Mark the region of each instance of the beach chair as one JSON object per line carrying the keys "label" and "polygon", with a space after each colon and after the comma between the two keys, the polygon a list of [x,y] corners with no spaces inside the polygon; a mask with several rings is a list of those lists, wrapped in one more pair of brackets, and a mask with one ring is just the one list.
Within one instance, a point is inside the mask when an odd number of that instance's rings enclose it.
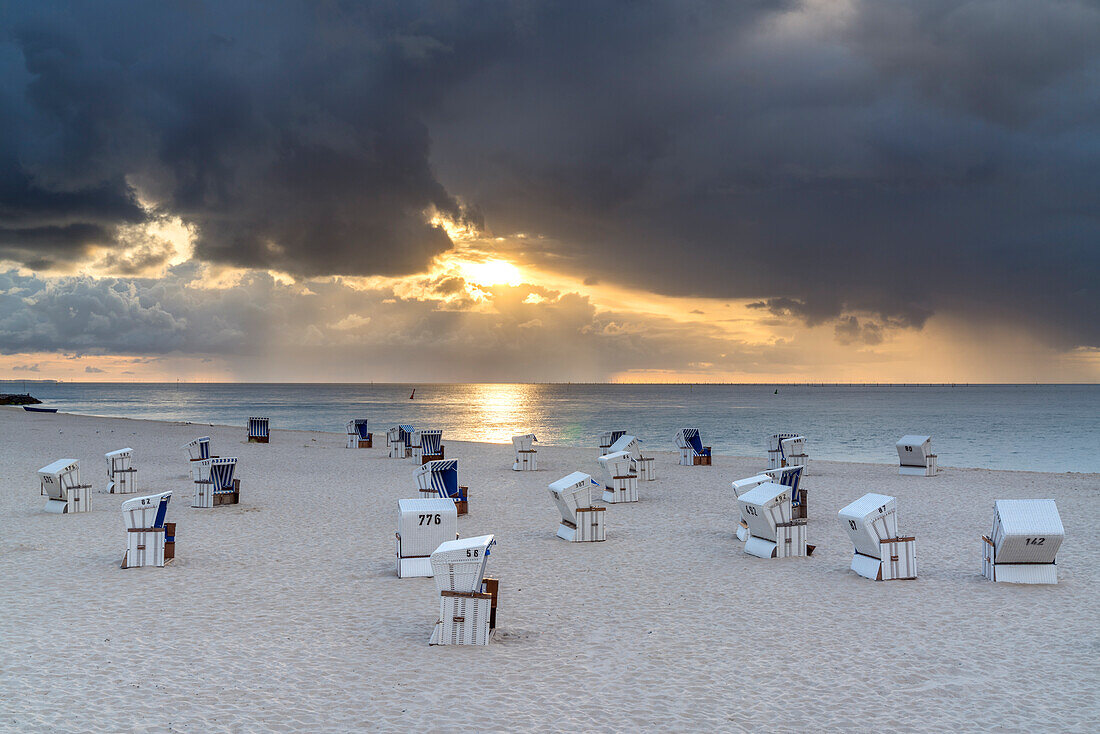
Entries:
{"label": "beach chair", "polygon": [[389,450],[389,457],[399,459],[409,458],[412,454],[412,437],[414,430],[412,426],[403,424],[392,427],[387,431],[387,446]]}
{"label": "beach chair", "polygon": [[346,427],[347,439],[346,448],[350,449],[361,448],[372,448],[372,434],[368,430],[368,419],[354,419],[347,422]]}
{"label": "beach chair", "polygon": [[580,542],[605,540],[605,507],[594,507],[593,488],[600,486],[588,474],[576,471],[548,485],[551,494],[563,518],[557,532],[557,536],[568,541]]}
{"label": "beach chair", "polygon": [[125,448],[106,453],[105,457],[107,464],[107,493],[115,493],[119,494],[136,492],[136,469],[132,467],[132,448]]}
{"label": "beach chair", "polygon": [[995,501],[993,525],[990,534],[982,537],[983,561],[982,575],[990,581],[1023,584],[1056,584],[1058,580],[1056,555],[1064,539],[1065,533],[1055,501],[1051,499],[1011,499]]}
{"label": "beach chair", "polygon": [[900,537],[898,529],[897,502],[894,497],[872,493],[868,493],[840,510],[838,516],[854,547],[851,570],[868,579],[881,581],[916,578],[915,537]]}
{"label": "beach chair", "polygon": [[599,442],[599,446],[600,456],[604,456],[611,452],[611,446],[622,436],[627,432],[620,430],[614,430],[612,431],[606,431],[601,434]]}
{"label": "beach chair", "polygon": [[635,502],[639,501],[638,488],[638,478],[632,467],[632,462],[629,452],[617,452],[598,457],[598,462],[603,472],[604,478],[602,499],[609,503],[624,503]]}
{"label": "beach chair", "polygon": [[931,452],[931,436],[905,435],[897,442],[896,446],[899,457],[899,474],[909,476],[934,476],[938,473],[937,455]]}
{"label": "beach chair", "polygon": [[173,492],[168,491],[163,493],[129,499],[122,503],[122,510],[127,531],[127,548],[121,565],[123,569],[147,566],[162,567],[175,558],[175,523],[165,523],[166,513]]}
{"label": "beach chair", "polygon": [[452,500],[456,507],[457,514],[460,516],[468,514],[468,487],[458,485],[458,460],[433,460],[417,468],[415,475],[421,498],[433,498],[437,497]]}
{"label": "beach chair", "polygon": [[808,501],[807,492],[802,482],[805,472],[805,466],[788,466],[783,468],[763,470],[761,474],[770,477],[771,482],[791,487],[793,519],[808,519]]}
{"label": "beach chair", "polygon": [[537,458],[537,451],[533,448],[533,444],[537,439],[534,434],[524,434],[511,437],[515,452],[515,458],[512,469],[515,471],[535,471],[538,469]]}
{"label": "beach chair", "polygon": [[784,467],[803,467],[804,473],[808,473],[808,456],[805,449],[806,445],[806,439],[802,436],[787,438],[780,440],[781,458]]}
{"label": "beach chair", "polygon": [[680,451],[680,465],[691,466],[712,466],[711,447],[703,447],[698,429],[690,428],[681,428],[677,434],[676,439],[676,444]]}
{"label": "beach chair", "polygon": [[804,557],[812,554],[815,547],[806,543],[806,520],[792,518],[791,487],[770,482],[760,484],[738,497],[739,509],[748,526],[748,536],[744,548],[746,553],[762,558]]}
{"label": "beach chair", "polygon": [[457,527],[457,513],[455,503],[449,499],[434,498],[430,499],[399,499],[398,528],[396,534],[397,574],[399,578],[432,576],[431,554],[441,543],[458,538]]}
{"label": "beach chair", "polygon": [[413,458],[422,464],[434,460],[441,460],[445,458],[445,448],[442,444],[442,430],[421,430],[413,433],[412,442]]}
{"label": "beach chair", "polygon": [[218,458],[211,454],[210,437],[203,437],[192,440],[183,447],[189,454],[189,478],[193,480],[196,479],[195,472],[196,462],[211,458]]}
{"label": "beach chair", "polygon": [[235,470],[238,459],[234,458],[216,458],[206,459],[199,462],[197,472],[202,478],[194,481],[194,494],[192,507],[207,508],[230,504],[239,504],[239,479],[235,479]]}
{"label": "beach chair", "polygon": [[768,466],[769,469],[783,468],[787,465],[786,462],[782,441],[789,439],[797,439],[801,438],[800,434],[792,433],[776,433],[769,436],[767,440]]}
{"label": "beach chair", "polygon": [[[754,476],[731,482],[731,486],[735,493],[735,499],[758,486],[766,483],[773,482],[774,478],[766,474],[759,474]],[[739,513],[736,534],[737,539],[742,542],[748,541],[749,533],[748,524],[744,515],[740,513],[740,508],[737,509]]]}
{"label": "beach chair", "polygon": [[41,494],[47,497],[45,511],[53,514],[85,512],[90,511],[90,484],[83,484],[80,479],[79,462],[75,459],[60,459],[38,470]]}
{"label": "beach chair", "polygon": [[446,541],[437,547],[430,558],[435,585],[440,595],[439,606],[439,617],[429,641],[429,645],[487,645],[496,627],[496,616],[499,591],[499,580],[485,577],[486,563],[495,542],[493,534],[464,539]]}
{"label": "beach chair", "polygon": [[639,481],[652,481],[656,479],[654,457],[646,457],[642,455],[640,448],[641,439],[629,434],[623,434],[612,444],[608,453],[625,452],[630,453],[633,472],[637,474]]}
{"label": "beach chair", "polygon": [[248,442],[253,443],[269,443],[269,419],[262,417],[250,417],[248,420]]}

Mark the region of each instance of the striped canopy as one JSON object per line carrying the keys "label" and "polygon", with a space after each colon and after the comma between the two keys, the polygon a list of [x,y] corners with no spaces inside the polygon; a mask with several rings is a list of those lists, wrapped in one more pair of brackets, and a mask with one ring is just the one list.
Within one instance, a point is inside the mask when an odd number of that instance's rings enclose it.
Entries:
{"label": "striped canopy", "polygon": [[465,493],[460,490],[458,483],[458,460],[438,460],[430,462],[431,482],[431,488],[442,498],[466,500]]}
{"label": "striped canopy", "polygon": [[252,437],[267,437],[269,434],[269,418],[253,417],[249,417],[249,431],[248,435]]}
{"label": "striped canopy", "polygon": [[423,453],[431,455],[439,454],[441,450],[442,430],[421,430],[420,435],[421,441],[420,445]]}

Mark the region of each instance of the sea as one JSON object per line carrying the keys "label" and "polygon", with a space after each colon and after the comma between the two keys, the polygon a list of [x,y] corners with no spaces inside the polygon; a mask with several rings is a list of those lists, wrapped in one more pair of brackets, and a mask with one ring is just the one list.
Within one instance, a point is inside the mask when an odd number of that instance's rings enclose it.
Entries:
{"label": "sea", "polygon": [[[342,433],[349,418],[367,418],[376,434],[397,423],[444,430],[444,438],[506,444],[515,433],[535,433],[541,445],[594,446],[603,430],[624,430],[641,438],[645,449],[675,451],[674,436],[681,427],[696,427],[716,454],[766,457],[766,436],[778,432],[796,432],[806,436],[809,459],[896,464],[896,442],[904,434],[930,435],[941,466],[1060,472],[1100,472],[1100,385],[960,385],[912,386],[668,384],[366,384],[60,383],[27,381],[26,391],[62,412],[208,424],[245,425],[248,416],[267,416],[274,436],[279,429],[306,429]],[[0,381],[0,392],[24,392],[21,381]]]}

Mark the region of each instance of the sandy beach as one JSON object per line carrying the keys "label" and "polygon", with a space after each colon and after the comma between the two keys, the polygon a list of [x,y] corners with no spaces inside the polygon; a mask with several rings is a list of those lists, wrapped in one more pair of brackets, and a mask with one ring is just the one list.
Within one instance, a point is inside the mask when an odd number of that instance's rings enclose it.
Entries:
{"label": "sandy beach", "polygon": [[[1100,726],[1100,635],[1097,631],[1098,578],[1092,529],[1100,514],[1100,475],[949,469],[936,478],[898,477],[896,466],[827,462],[811,453],[809,542],[818,545],[812,558],[764,561],[744,554],[734,535],[736,508],[729,482],[765,468],[765,457],[715,457],[714,467],[680,467],[672,453],[657,453],[658,481],[640,484],[641,502],[609,507],[605,543],[571,544],[554,537],[559,518],[546,485],[575,469],[597,475],[596,449],[539,447],[540,472],[511,472],[512,447],[444,440],[448,458],[459,458],[461,483],[470,486],[470,514],[458,522],[462,537],[492,533],[498,538],[487,573],[502,580],[498,630],[489,647],[428,647],[438,599],[431,579],[397,579],[393,568],[397,499],[416,496],[413,462],[385,458],[383,426],[376,425],[374,450],[345,450],[343,434],[273,430],[270,445],[246,444],[244,428],[30,413],[3,407],[0,426],[0,731],[193,732],[407,730],[738,731],[1096,731]],[[992,584],[981,577],[980,535],[989,531],[994,498],[1055,498],[1066,530],[1056,587]],[[917,537],[919,580],[875,583],[848,571],[852,548],[835,515],[840,507],[869,491],[897,496],[902,531]],[[103,494],[106,451],[133,446],[140,494],[175,490],[168,519],[177,523],[176,560],[165,568],[119,569],[125,541],[120,496]],[[214,453],[239,458],[240,505],[193,510],[183,443],[210,434]],[[45,514],[35,470],[62,456],[80,459],[83,478],[95,486],[90,514]]]}

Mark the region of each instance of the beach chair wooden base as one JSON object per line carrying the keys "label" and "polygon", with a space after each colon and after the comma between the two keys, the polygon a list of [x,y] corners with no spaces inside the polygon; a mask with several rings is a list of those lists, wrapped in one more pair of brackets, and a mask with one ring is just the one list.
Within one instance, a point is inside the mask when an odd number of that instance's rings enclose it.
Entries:
{"label": "beach chair wooden base", "polygon": [[[457,514],[460,517],[468,514],[468,500],[454,500],[456,508]],[[462,486],[461,491],[468,492],[467,488],[463,487]]]}
{"label": "beach chair wooden base", "polygon": [[538,471],[537,456],[537,450],[517,450],[516,457],[512,467],[514,471]]}
{"label": "beach chair wooden base", "polygon": [[850,569],[862,577],[877,581],[916,579],[917,575],[915,555],[915,539],[908,536],[880,541],[880,559],[854,552]]}
{"label": "beach chair wooden base", "polygon": [[652,481],[656,480],[655,461],[654,457],[640,457],[634,461],[639,481]]}
{"label": "beach chair wooden base", "polygon": [[1058,584],[1057,567],[1056,563],[996,563],[994,559],[995,547],[992,540],[988,536],[982,535],[983,561],[982,575],[989,580],[1000,583],[1033,584]]}
{"label": "beach chair wooden base", "polygon": [[107,493],[114,494],[128,494],[137,492],[136,481],[136,468],[114,470],[108,482]]}
{"label": "beach chair wooden base", "polygon": [[796,520],[800,519],[804,520],[808,519],[808,503],[807,490],[800,488],[798,493],[799,497],[799,503],[795,506],[792,502],[792,519]]}
{"label": "beach chair wooden base", "polygon": [[91,485],[78,485],[62,490],[63,499],[57,499],[51,498],[47,500],[45,511],[52,514],[61,514],[85,512],[90,512],[90,503]]}
{"label": "beach chair wooden base", "polygon": [[927,477],[936,476],[938,472],[937,455],[932,454],[926,457],[926,466],[909,466],[903,465],[899,467],[899,475],[906,476],[925,476]]}
{"label": "beach chair wooden base", "polygon": [[804,557],[812,555],[815,546],[806,544],[806,520],[797,520],[787,523],[779,523],[776,527],[776,540],[772,541],[755,536],[749,536],[745,545],[745,553],[762,558],[775,558]]}
{"label": "beach chair wooden base", "polygon": [[611,504],[620,503],[627,503],[639,501],[638,489],[638,479],[636,475],[614,476],[612,486],[605,486],[602,496],[603,501]]}
{"label": "beach chair wooden base", "polygon": [[265,444],[269,443],[269,436],[248,436],[248,443],[261,443]]}
{"label": "beach chair wooden base", "polygon": [[420,460],[421,465],[425,464],[429,461],[436,460],[445,460],[445,447],[441,446],[439,454],[431,454],[421,453],[420,457],[421,461]]}
{"label": "beach chair wooden base", "polygon": [[492,631],[490,624],[492,613],[492,594],[481,592],[459,592],[443,591],[440,597],[440,615],[429,641],[429,645],[485,645],[489,643]]}
{"label": "beach chair wooden base", "polygon": [[166,523],[164,528],[141,528],[127,530],[127,549],[121,567],[122,569],[141,567],[162,567],[175,558],[175,523]]}
{"label": "beach chair wooden base", "polygon": [[606,508],[601,507],[577,508],[577,525],[567,521],[562,521],[557,532],[557,536],[565,540],[573,542],[596,542],[605,541],[605,516]]}
{"label": "beach chair wooden base", "polygon": [[224,505],[238,504],[240,496],[240,479],[233,479],[233,490],[225,489],[216,489],[213,480],[202,480],[194,482],[195,490],[193,501],[191,506],[197,508],[211,508]]}
{"label": "beach chair wooden base", "polygon": [[368,449],[373,447],[373,442],[372,437],[368,436],[370,437],[364,439],[362,438],[358,439],[358,443],[357,448],[363,449],[364,448],[368,448]]}
{"label": "beach chair wooden base", "polygon": [[693,456],[693,466],[712,466],[712,457],[709,453],[711,447],[705,447],[708,453],[704,455],[697,455]]}

